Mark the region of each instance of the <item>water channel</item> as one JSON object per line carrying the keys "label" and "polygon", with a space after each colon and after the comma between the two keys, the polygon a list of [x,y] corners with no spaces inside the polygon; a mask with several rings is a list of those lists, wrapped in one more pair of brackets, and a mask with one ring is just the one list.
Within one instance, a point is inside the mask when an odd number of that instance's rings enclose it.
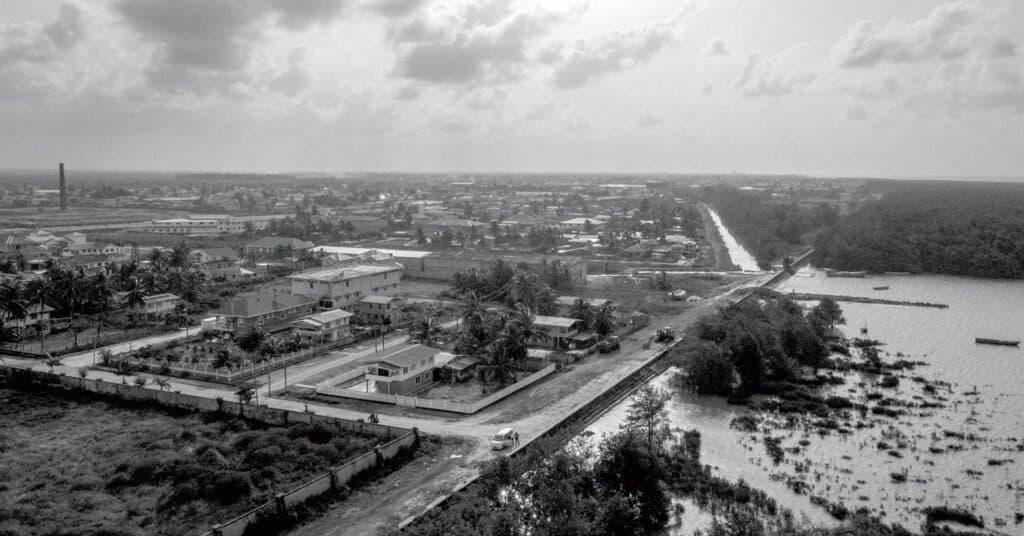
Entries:
{"label": "water channel", "polygon": [[[848,337],[868,337],[882,341],[883,360],[908,359],[926,364],[904,373],[897,388],[884,390],[884,395],[917,405],[898,418],[854,415],[850,421],[864,424],[849,434],[820,434],[813,430],[773,430],[784,448],[800,449],[776,466],[770,461],[759,434],[744,433],[729,427],[732,419],[751,410],[726,404],[723,399],[683,393],[672,385],[673,369],[652,380],[653,385],[673,392],[669,410],[674,427],[702,432],[702,458],[720,477],[745,481],[775,497],[781,505],[817,524],[836,523],[825,511],[808,500],[813,494],[845,505],[852,511],[862,507],[887,521],[900,523],[912,531],[921,526],[923,507],[946,505],[967,509],[984,517],[987,526],[1007,534],[1024,534],[1024,525],[1014,522],[1014,513],[1024,512],[1024,366],[1024,349],[974,344],[975,336],[1024,341],[1024,281],[1001,281],[930,275],[893,275],[846,278],[828,277],[820,270],[805,267],[778,290],[941,303],[949,304],[949,309],[851,303],[841,303],[847,323],[842,328]],[[829,388],[831,392],[871,406],[864,394],[879,390],[875,376],[850,373],[845,384]],[[608,411],[588,428],[596,436],[617,431],[630,403],[626,401]],[[747,253],[724,227],[719,228],[734,263],[746,262]],[[673,534],[691,534],[694,527],[707,523],[707,515],[697,512]],[[797,495],[785,481],[802,479],[810,489]],[[949,382],[936,392],[925,392],[922,381]],[[906,482],[893,482],[893,472],[906,474]],[[939,406],[921,409],[923,401]],[[716,213],[711,216],[721,226]]]}

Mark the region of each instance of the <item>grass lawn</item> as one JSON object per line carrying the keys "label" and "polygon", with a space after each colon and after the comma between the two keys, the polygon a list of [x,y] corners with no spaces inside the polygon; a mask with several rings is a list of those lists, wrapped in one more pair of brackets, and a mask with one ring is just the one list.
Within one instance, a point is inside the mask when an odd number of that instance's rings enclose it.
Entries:
{"label": "grass lawn", "polygon": [[339,465],[369,450],[380,441],[373,436],[341,435],[331,428],[298,424],[285,427],[267,426],[226,416],[212,420],[213,416],[77,397],[73,394],[38,393],[0,388],[0,535],[191,535],[271,498],[276,492],[288,490],[328,467]]}

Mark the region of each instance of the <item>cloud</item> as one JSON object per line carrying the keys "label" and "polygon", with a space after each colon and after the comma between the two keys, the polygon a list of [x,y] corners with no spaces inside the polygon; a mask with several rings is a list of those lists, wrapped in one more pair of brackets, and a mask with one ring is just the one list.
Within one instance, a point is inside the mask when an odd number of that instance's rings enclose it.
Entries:
{"label": "cloud", "polygon": [[646,112],[638,118],[637,124],[642,127],[651,127],[661,125],[664,121],[663,117],[654,114],[649,112]]}
{"label": "cloud", "polygon": [[270,22],[290,31],[303,30],[315,24],[325,24],[337,17],[345,5],[342,0],[178,0],[171,2],[160,0],[123,0],[116,5],[116,10],[132,29],[145,40],[155,43],[156,49],[148,69],[148,81],[156,88],[172,91],[190,91],[198,94],[222,90],[247,79],[244,69],[249,63],[253,50],[260,42]]}
{"label": "cloud", "polygon": [[265,84],[268,88],[278,93],[288,96],[293,97],[301,93],[307,89],[309,85],[309,76],[304,67],[305,49],[296,49],[289,56],[287,69],[269,78]]}
{"label": "cloud", "polygon": [[1016,44],[1009,38],[1004,36],[994,39],[990,48],[990,56],[993,58],[1008,58],[1016,56]]}
{"label": "cloud", "polygon": [[562,89],[571,89],[581,87],[592,81],[611,73],[622,71],[646,62],[673,40],[674,23],[663,23],[619,33],[605,38],[589,46],[585,43],[581,42],[554,71],[552,81],[555,86]]}
{"label": "cloud", "polygon": [[853,120],[862,120],[866,119],[868,115],[865,107],[859,104],[850,107],[847,111],[847,118]]}
{"label": "cloud", "polygon": [[734,84],[734,88],[747,97],[755,98],[764,97],[775,98],[785,96],[806,88],[817,79],[817,74],[805,71],[806,57],[803,46],[797,46],[768,57],[758,52],[749,53],[741,74]]}
{"label": "cloud", "polygon": [[34,24],[8,25],[0,34],[0,66],[22,63],[47,63],[59,59],[63,53],[74,47],[84,39],[85,30],[80,9],[72,4],[61,4],[57,21],[42,26]]}
{"label": "cloud", "polygon": [[724,56],[729,55],[729,51],[727,45],[724,40],[716,39],[709,43],[705,50],[705,54],[711,56]]}
{"label": "cloud", "polygon": [[962,58],[978,45],[986,31],[983,23],[987,18],[982,3],[971,1],[956,1],[938,6],[923,19],[907,24],[893,21],[881,27],[868,20],[857,22],[838,42],[832,50],[839,65],[846,69],[868,68],[887,63],[898,64],[924,62],[934,60],[950,60]]}
{"label": "cloud", "polygon": [[438,84],[503,83],[522,77],[522,67],[530,61],[526,50],[532,41],[546,35],[562,18],[561,14],[539,9],[515,11],[506,1],[467,5],[456,15],[449,17],[448,24],[423,18],[410,21],[388,32],[398,50],[394,72],[402,78]]}
{"label": "cloud", "polygon": [[362,7],[379,15],[390,18],[395,18],[407,16],[418,9],[423,4],[423,0],[367,0],[361,4]]}

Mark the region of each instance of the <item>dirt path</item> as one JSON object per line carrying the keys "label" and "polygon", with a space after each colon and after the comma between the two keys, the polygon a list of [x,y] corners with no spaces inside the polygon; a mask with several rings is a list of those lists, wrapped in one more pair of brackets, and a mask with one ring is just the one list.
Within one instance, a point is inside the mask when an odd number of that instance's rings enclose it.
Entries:
{"label": "dirt path", "polygon": [[419,457],[388,476],[359,490],[325,515],[310,522],[289,533],[295,536],[329,536],[386,534],[393,530],[402,520],[424,510],[430,502],[471,479],[477,474],[480,458],[473,453],[480,452],[475,440],[468,440],[460,443],[445,445],[429,455]]}

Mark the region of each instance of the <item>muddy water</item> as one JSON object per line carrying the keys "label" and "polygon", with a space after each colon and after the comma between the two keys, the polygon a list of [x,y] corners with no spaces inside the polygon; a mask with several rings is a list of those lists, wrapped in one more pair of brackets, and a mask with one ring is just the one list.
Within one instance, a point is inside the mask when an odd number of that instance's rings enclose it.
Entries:
{"label": "muddy water", "polygon": [[[824,510],[809,502],[812,495],[843,503],[852,510],[862,507],[915,531],[922,521],[921,508],[940,504],[966,508],[984,517],[987,527],[1009,534],[1024,534],[1024,526],[1014,522],[1014,513],[1024,510],[1024,349],[976,345],[974,337],[1024,340],[1024,283],[935,276],[880,276],[863,279],[826,278],[822,272],[808,268],[783,284],[781,290],[879,297],[900,300],[947,303],[948,309],[841,303],[848,323],[843,328],[847,335],[869,337],[883,341],[884,361],[903,358],[928,363],[904,374],[897,389],[878,388],[876,376],[848,374],[844,385],[831,388],[832,392],[873,407],[866,395],[872,391],[919,407],[904,408],[906,414],[896,418],[853,412],[839,423],[853,432],[845,436],[834,431],[822,436],[815,427],[783,428],[781,417],[768,416],[768,434],[781,440],[781,447],[797,449],[776,466],[769,458],[761,438],[764,433],[748,434],[729,428],[733,417],[748,414],[748,410],[727,405],[721,399],[674,393],[670,409],[673,425],[703,432],[702,458],[722,477],[744,480],[774,496],[781,504],[820,523],[833,522]],[[616,431],[629,404],[623,402],[590,426],[595,433]],[[912,376],[949,383],[929,393]],[[804,494],[793,493],[785,480],[801,480],[808,488]],[[653,381],[659,387],[676,391],[670,384],[671,371]],[[892,473],[906,474],[906,482],[893,482]],[[939,404],[943,407],[921,408],[922,403]],[[886,291],[872,290],[877,286],[890,286]]]}

